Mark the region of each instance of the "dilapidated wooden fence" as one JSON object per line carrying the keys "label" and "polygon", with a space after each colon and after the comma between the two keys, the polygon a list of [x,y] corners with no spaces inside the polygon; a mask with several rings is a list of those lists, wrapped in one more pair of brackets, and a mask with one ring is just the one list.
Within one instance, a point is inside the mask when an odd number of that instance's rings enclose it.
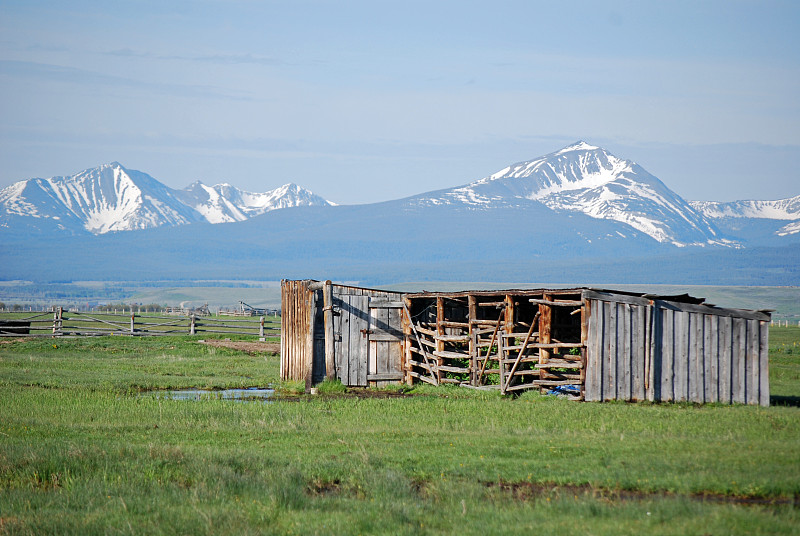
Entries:
{"label": "dilapidated wooden fence", "polygon": [[35,312],[0,316],[0,337],[35,337],[115,335],[150,336],[188,334],[225,334],[250,335],[264,337],[279,335],[279,325],[262,317],[257,319],[238,319],[207,317],[192,315],[186,317],[164,316],[149,314],[127,313],[123,314],[70,311],[56,306],[52,311]]}

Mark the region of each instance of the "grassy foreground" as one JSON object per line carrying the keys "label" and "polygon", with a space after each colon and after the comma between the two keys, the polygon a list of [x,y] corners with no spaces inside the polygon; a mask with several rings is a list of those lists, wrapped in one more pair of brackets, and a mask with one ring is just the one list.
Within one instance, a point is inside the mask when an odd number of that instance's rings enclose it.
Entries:
{"label": "grassy foreground", "polygon": [[771,388],[779,404],[771,407],[576,403],[530,393],[517,399],[460,389],[416,389],[409,398],[313,397],[264,403],[240,403],[214,399],[190,402],[139,396],[139,391],[153,388],[262,386],[278,383],[278,358],[204,346],[187,338],[44,340],[0,342],[0,534],[492,534],[505,533],[576,534],[795,534],[800,526],[800,407],[800,328],[776,328],[771,333]]}

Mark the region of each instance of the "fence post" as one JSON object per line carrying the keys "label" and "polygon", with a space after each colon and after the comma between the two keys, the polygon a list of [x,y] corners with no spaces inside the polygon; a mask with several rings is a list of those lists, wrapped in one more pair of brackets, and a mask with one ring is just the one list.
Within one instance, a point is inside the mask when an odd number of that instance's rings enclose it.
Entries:
{"label": "fence post", "polygon": [[264,316],[261,316],[260,319],[260,327],[259,336],[263,338],[265,336],[264,331],[265,320]]}
{"label": "fence post", "polygon": [[189,334],[191,335],[195,335],[196,333],[195,319],[195,315],[191,313],[190,318],[190,323]]}
{"label": "fence post", "polygon": [[130,322],[130,334],[132,334],[133,335],[135,330],[134,326],[135,318],[133,310],[133,307],[131,307]]}

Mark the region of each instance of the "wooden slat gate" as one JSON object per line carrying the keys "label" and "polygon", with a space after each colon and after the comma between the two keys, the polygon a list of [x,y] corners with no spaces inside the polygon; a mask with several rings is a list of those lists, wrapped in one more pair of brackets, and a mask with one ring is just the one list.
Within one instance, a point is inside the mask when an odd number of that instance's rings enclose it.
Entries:
{"label": "wooden slat gate", "polygon": [[389,382],[395,382],[403,379],[401,359],[402,353],[402,334],[400,316],[402,302],[364,295],[343,295],[333,295],[333,307],[338,313],[334,318],[334,328],[336,343],[336,377],[345,385],[352,386],[383,385]]}

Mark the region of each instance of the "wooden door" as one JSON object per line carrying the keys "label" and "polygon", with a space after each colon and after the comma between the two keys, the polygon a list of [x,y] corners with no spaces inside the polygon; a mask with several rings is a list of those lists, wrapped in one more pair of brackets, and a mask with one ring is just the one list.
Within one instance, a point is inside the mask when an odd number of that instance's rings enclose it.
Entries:
{"label": "wooden door", "polygon": [[402,380],[402,332],[400,312],[403,302],[361,295],[340,295],[333,298],[334,308],[340,313],[335,317],[334,324],[336,344],[336,376],[344,385],[356,387],[379,386]]}
{"label": "wooden door", "polygon": [[367,386],[367,369],[369,345],[367,336],[370,328],[369,309],[369,297],[357,295],[341,295],[334,298],[334,303],[340,313],[335,324],[337,343],[336,376],[345,386]]}
{"label": "wooden door", "polygon": [[391,300],[387,298],[371,297],[369,303],[369,316],[368,345],[367,354],[368,358],[367,379],[370,385],[381,386],[403,380],[402,363],[402,344],[403,336],[401,322],[401,310],[404,304],[399,300]]}

